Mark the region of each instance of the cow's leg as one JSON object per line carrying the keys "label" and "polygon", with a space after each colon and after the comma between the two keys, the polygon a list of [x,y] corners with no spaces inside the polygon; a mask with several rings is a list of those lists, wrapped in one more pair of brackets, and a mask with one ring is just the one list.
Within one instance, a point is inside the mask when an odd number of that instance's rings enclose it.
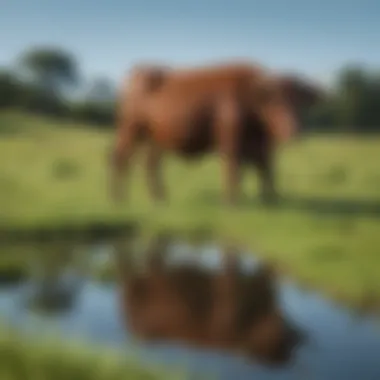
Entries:
{"label": "cow's leg", "polygon": [[146,252],[147,262],[147,271],[150,273],[162,273],[165,268],[166,258],[168,253],[168,249],[170,242],[167,236],[161,235],[162,236],[157,236],[150,241]]}
{"label": "cow's leg", "polygon": [[162,151],[152,142],[147,145],[146,170],[148,189],[153,200],[157,202],[158,201],[164,201],[166,198],[166,194],[163,182],[162,173],[162,168],[161,164],[162,160]]}
{"label": "cow's leg", "polygon": [[232,99],[227,98],[220,101],[217,108],[216,121],[215,125],[217,138],[217,142],[219,147],[220,157],[224,162],[225,168],[226,190],[225,197],[228,204],[232,205],[236,204],[240,188],[241,175],[240,166],[241,166],[239,149],[241,125],[240,124],[239,111],[235,101]]}
{"label": "cow's leg", "polygon": [[227,188],[226,193],[226,202],[231,205],[235,205],[237,201],[239,195],[241,178],[240,177],[240,163],[235,155],[231,154],[232,155],[226,157],[226,184]]}
{"label": "cow's leg", "polygon": [[129,331],[137,329],[135,321],[136,320],[135,311],[136,310],[135,303],[135,299],[134,295],[136,286],[135,265],[132,255],[132,249],[131,242],[117,237],[113,244],[114,251],[113,255],[113,259],[116,276],[118,303],[118,311],[120,314],[120,319],[122,322],[124,327]]}
{"label": "cow's leg", "polygon": [[226,249],[222,256],[223,266],[223,271],[215,275],[214,280],[214,290],[213,313],[211,319],[210,333],[212,338],[218,343],[224,345],[228,345],[232,343],[236,337],[236,315],[239,303],[239,275],[238,258],[233,249]]}
{"label": "cow's leg", "polygon": [[113,245],[114,251],[114,261],[115,269],[119,279],[123,279],[127,276],[133,272],[133,267],[134,265],[132,255],[132,250],[129,244],[131,244],[123,239],[117,238],[116,239]]}
{"label": "cow's leg", "polygon": [[275,176],[274,153],[269,147],[258,156],[255,164],[257,168],[261,183],[261,199],[263,203],[268,204],[272,204],[277,202],[278,198],[275,181]]}
{"label": "cow's leg", "polygon": [[119,201],[123,199],[124,191],[122,184],[122,177],[124,177],[124,183],[128,181],[131,161],[135,152],[138,141],[138,132],[139,124],[130,121],[124,122],[122,121],[119,127],[116,144],[111,157],[111,165],[112,169],[111,180],[111,195],[115,201]]}

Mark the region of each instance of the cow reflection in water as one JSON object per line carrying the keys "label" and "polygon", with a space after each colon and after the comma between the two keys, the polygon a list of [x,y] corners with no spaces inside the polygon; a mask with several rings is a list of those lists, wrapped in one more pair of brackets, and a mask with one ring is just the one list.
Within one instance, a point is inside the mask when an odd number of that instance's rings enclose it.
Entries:
{"label": "cow reflection in water", "polygon": [[194,262],[183,265],[169,265],[163,244],[152,246],[145,262],[144,271],[137,271],[130,255],[123,255],[121,251],[117,252],[122,309],[129,330],[142,340],[149,342],[168,341],[182,343],[195,347],[221,350],[246,356],[268,365],[283,365],[290,361],[294,349],[301,341],[301,333],[284,318],[277,303],[274,272],[268,265],[262,265],[252,274],[243,274],[239,268],[239,261],[237,255],[229,249],[223,255],[222,271],[211,271]]}

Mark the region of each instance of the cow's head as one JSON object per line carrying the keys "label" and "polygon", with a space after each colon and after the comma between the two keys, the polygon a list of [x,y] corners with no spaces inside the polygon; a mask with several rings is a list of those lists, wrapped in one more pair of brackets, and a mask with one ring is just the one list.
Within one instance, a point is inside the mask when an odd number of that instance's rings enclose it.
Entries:
{"label": "cow's head", "polygon": [[311,107],[323,101],[326,97],[325,92],[318,86],[296,75],[264,75],[256,80],[253,93],[255,108],[259,117],[259,121],[275,140],[280,141],[286,141],[296,134],[302,121],[302,117],[306,114]]}
{"label": "cow's head", "polygon": [[276,77],[269,75],[262,75],[261,77],[255,78],[254,87],[252,88],[253,106],[254,113],[257,118],[257,125],[261,125],[264,131],[269,134],[274,141],[286,141],[293,136],[298,128],[298,121],[294,109],[290,104],[283,88],[283,84]]}
{"label": "cow's head", "polygon": [[304,79],[299,76],[295,75],[283,75],[278,77],[279,82],[283,92],[289,103],[296,113],[298,114],[321,102],[325,99],[325,93],[320,86],[317,85],[308,80]]}

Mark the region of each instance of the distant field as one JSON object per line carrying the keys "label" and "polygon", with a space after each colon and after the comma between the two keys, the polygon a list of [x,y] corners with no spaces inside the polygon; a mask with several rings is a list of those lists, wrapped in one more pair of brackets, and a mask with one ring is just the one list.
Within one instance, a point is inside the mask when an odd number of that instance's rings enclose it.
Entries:
{"label": "distant field", "polygon": [[108,222],[129,219],[141,222],[141,226],[148,230],[171,228],[184,231],[197,228],[204,228],[214,232],[216,236],[234,238],[261,255],[276,259],[305,282],[315,284],[331,293],[357,303],[372,294],[374,300],[380,301],[380,136],[359,138],[334,136],[312,137],[290,145],[278,154],[279,185],[284,198],[281,206],[270,210],[261,206],[257,200],[257,185],[255,173],[246,176],[244,187],[246,195],[237,210],[228,210],[220,200],[223,180],[217,158],[211,158],[196,164],[189,165],[169,157],[165,166],[165,175],[170,195],[170,206],[154,207],[147,194],[144,173],[138,161],[132,173],[132,189],[128,203],[117,208],[109,202],[106,192],[107,171],[105,166],[106,152],[112,141],[112,134],[68,124],[60,124],[16,114],[0,114],[0,223],[9,226],[32,228],[37,225],[57,227],[66,223],[80,224],[97,220]]}

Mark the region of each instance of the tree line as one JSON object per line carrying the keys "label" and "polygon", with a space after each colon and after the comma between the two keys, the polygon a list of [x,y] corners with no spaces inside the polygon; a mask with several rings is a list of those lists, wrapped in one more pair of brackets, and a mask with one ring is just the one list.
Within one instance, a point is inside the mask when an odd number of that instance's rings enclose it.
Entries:
{"label": "tree line", "polygon": [[79,63],[74,55],[60,48],[54,47],[28,49],[17,57],[11,67],[5,67],[0,72],[0,109],[16,108],[33,113],[47,115],[82,122],[87,122],[103,127],[112,126],[114,119],[116,94],[115,87],[111,80],[105,77],[98,77],[88,80],[81,71]]}
{"label": "tree line", "polygon": [[[0,109],[13,108],[18,108],[32,113],[36,113],[83,122],[87,122],[103,128],[112,127],[114,123],[116,94],[115,86],[110,79],[104,77],[92,78],[89,82],[85,77],[75,56],[69,52],[57,47],[41,47],[27,50],[19,55],[11,66],[3,68],[0,72]],[[362,66],[350,64],[341,68],[336,77],[326,100],[312,108],[305,116],[304,127],[310,130],[341,131],[359,133],[380,131],[380,71],[370,70]]]}

